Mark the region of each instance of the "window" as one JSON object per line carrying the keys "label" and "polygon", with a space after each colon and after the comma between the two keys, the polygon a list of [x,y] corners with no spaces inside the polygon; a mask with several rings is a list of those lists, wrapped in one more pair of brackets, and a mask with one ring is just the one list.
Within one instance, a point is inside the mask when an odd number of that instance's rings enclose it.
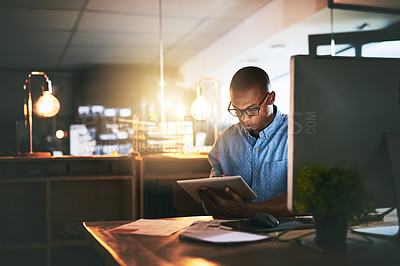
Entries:
{"label": "window", "polygon": [[396,58],[400,58],[400,40],[393,40],[395,41],[390,41],[376,42],[365,44],[362,47],[362,56],[365,57],[385,57]]}

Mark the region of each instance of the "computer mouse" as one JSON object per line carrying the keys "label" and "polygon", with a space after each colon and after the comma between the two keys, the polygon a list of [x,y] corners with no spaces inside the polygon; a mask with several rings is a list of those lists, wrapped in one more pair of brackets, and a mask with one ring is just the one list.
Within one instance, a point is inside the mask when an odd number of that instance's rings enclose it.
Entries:
{"label": "computer mouse", "polygon": [[279,222],[278,219],[271,215],[267,213],[256,213],[251,219],[251,221],[255,224],[270,228],[272,228],[278,226]]}

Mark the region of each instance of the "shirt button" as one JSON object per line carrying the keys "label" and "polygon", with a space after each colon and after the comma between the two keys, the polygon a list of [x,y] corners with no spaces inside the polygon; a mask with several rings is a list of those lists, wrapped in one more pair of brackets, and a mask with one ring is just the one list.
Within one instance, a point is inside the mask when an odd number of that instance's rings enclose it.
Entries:
{"label": "shirt button", "polygon": [[254,175],[257,175],[258,174],[256,170],[254,173]]}
{"label": "shirt button", "polygon": [[260,149],[257,147],[254,149],[257,151]]}
{"label": "shirt button", "polygon": [[267,138],[269,138],[269,135],[267,135]]}

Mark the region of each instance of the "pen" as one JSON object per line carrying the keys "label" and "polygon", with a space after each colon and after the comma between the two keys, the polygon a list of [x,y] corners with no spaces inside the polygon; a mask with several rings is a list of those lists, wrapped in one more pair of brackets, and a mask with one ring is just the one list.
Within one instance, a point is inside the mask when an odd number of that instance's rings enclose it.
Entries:
{"label": "pen", "polygon": [[222,230],[226,230],[231,231],[233,228],[221,225],[209,225],[206,227],[217,228]]}

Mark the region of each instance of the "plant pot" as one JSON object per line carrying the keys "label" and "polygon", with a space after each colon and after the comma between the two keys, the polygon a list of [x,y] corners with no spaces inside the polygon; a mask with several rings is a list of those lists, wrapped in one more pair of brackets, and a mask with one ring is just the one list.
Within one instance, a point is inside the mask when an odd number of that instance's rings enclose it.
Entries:
{"label": "plant pot", "polygon": [[316,235],[315,241],[318,245],[324,248],[344,248],[346,242],[348,230],[348,225],[347,220],[342,218],[338,218],[334,216],[314,216],[314,219],[316,228],[316,232],[317,236]]}

